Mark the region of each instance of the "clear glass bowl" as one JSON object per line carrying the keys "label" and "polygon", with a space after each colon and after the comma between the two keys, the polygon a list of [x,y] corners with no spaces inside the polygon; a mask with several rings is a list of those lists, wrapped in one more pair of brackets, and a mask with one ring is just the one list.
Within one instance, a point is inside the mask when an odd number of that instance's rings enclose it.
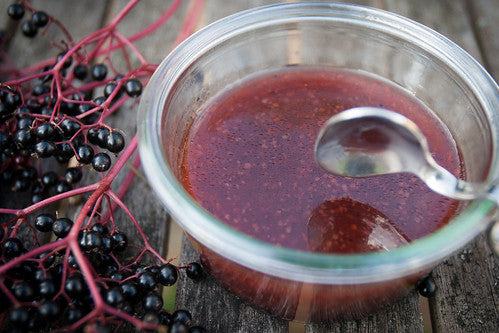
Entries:
{"label": "clear glass bowl", "polygon": [[150,183],[171,214],[187,233],[199,251],[202,262],[214,276],[233,292],[252,303],[284,318],[314,321],[357,317],[372,311],[405,295],[419,277],[451,253],[464,245],[486,228],[495,205],[488,201],[467,202],[449,224],[432,234],[389,252],[349,255],[318,254],[278,247],[256,240],[236,231],[212,216],[192,199],[179,182],[183,145],[189,125],[203,107],[222,90],[252,74],[291,65],[322,66],[363,70],[385,78],[406,89],[430,107],[450,130],[461,152],[467,180],[486,182],[499,178],[498,158],[496,153],[499,133],[499,88],[483,68],[468,54],[448,39],[424,26],[392,13],[354,5],[317,3],[294,3],[252,9],[227,17],[199,31],[176,48],[161,64],[147,86],[140,105],[139,124],[139,145],[142,162]]}

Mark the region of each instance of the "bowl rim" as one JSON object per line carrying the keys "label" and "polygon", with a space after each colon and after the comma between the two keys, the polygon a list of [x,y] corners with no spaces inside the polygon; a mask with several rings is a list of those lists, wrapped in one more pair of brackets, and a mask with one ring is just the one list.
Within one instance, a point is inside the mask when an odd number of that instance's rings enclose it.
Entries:
{"label": "bowl rim", "polygon": [[[324,19],[342,21],[364,26],[400,37],[433,54],[452,68],[472,89],[491,122],[499,123],[499,115],[492,110],[499,110],[499,87],[481,65],[470,55],[447,38],[425,26],[399,15],[378,9],[358,5],[323,3],[288,3],[254,8],[231,15],[209,25],[192,35],[179,45],[162,61],[146,86],[139,107],[138,126],[139,152],[148,181],[172,216],[189,235],[212,251],[242,266],[273,276],[289,280],[322,284],[359,284],[385,281],[417,274],[434,265],[470,241],[487,227],[488,218],[495,206],[490,200],[475,200],[447,224],[432,234],[390,251],[347,255],[315,253],[279,247],[250,237],[230,227],[212,216],[195,201],[184,189],[167,163],[162,150],[160,121],[166,99],[174,83],[188,66],[211,47],[240,33],[259,26],[300,19]],[[497,179],[499,174],[496,150],[497,134],[493,133],[493,153],[488,182]]]}

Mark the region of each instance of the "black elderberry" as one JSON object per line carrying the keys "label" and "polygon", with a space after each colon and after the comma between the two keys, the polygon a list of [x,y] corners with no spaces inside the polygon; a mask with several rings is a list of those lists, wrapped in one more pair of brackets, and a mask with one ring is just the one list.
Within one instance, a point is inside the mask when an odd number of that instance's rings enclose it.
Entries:
{"label": "black elderberry", "polygon": [[[56,258],[55,254],[51,254],[48,252],[44,252],[38,255],[39,260],[40,259],[42,259],[41,264],[45,267],[50,267],[54,262]],[[50,272],[46,272],[47,277],[48,276],[51,276]]]}
{"label": "black elderberry", "polygon": [[[107,99],[117,88],[117,84],[115,82],[111,82],[107,84],[106,84],[104,88],[104,95]],[[119,99],[120,98],[122,94],[122,89],[118,90],[114,98],[117,99]]]}
{"label": "black elderberry", "polygon": [[159,317],[161,325],[167,326],[171,325],[172,321],[172,314],[164,310],[160,310],[162,311],[159,311]]}
{"label": "black elderberry", "polygon": [[34,143],[35,141],[35,137],[30,129],[21,129],[15,132],[14,141],[18,149],[27,149],[31,147]]}
{"label": "black elderberry", "polygon": [[73,136],[80,130],[81,126],[79,123],[69,118],[65,118],[61,123],[59,126],[62,129],[64,137],[69,138]]}
{"label": "black elderberry", "polygon": [[124,148],[125,142],[123,135],[119,132],[115,131],[113,131],[107,136],[106,141],[106,148],[111,152],[115,153],[119,153]]}
{"label": "black elderberry", "polygon": [[56,194],[59,194],[70,191],[72,188],[72,186],[65,180],[60,180],[62,181],[58,181],[55,186],[55,190]]}
{"label": "black elderberry", "polygon": [[139,97],[142,92],[142,83],[137,79],[133,78],[126,81],[124,85],[125,89],[125,92],[131,97]]}
{"label": "black elderberry", "polygon": [[128,239],[126,235],[127,234],[125,234],[121,232],[116,232],[110,236],[113,243],[113,252],[121,252],[125,250],[127,248],[128,244]]}
{"label": "black elderberry", "polygon": [[168,332],[171,333],[187,333],[189,332],[189,328],[188,325],[185,324],[180,322],[173,322],[169,328]]}
{"label": "black elderberry", "polygon": [[152,311],[148,311],[150,312],[146,312],[142,317],[142,320],[147,323],[156,325],[160,323],[160,320],[158,314]]}
{"label": "black elderberry", "polygon": [[36,36],[38,29],[34,23],[30,21],[25,21],[21,26],[21,30],[23,34],[27,37],[31,37],[29,38]]}
{"label": "black elderberry", "polygon": [[98,132],[99,128],[97,127],[91,127],[87,132],[87,138],[90,143],[93,144],[97,145],[98,143]]}
{"label": "black elderberry", "polygon": [[97,81],[101,81],[104,80],[107,75],[107,67],[103,64],[97,64],[93,66],[91,72],[92,78]]}
{"label": "black elderberry", "polygon": [[[62,66],[64,68],[69,68],[71,66],[72,62],[72,58],[70,55],[65,61]],[[59,53],[56,59],[57,64],[58,63],[63,59],[66,54],[65,52],[61,52],[63,53]]]}
{"label": "black elderberry", "polygon": [[68,184],[70,184],[70,185],[78,183],[82,178],[82,172],[81,168],[69,168],[66,170],[65,177],[65,178]]}
{"label": "black elderberry", "polygon": [[27,326],[29,318],[29,312],[27,308],[25,307],[18,307],[10,309],[8,315],[9,321],[13,326],[22,328]]}
{"label": "black elderberry", "polygon": [[30,117],[26,116],[22,116],[18,119],[17,128],[18,130],[29,129],[33,123],[33,119]]}
{"label": "black elderberry", "polygon": [[58,316],[60,312],[60,308],[58,304],[54,301],[50,300],[47,300],[42,303],[38,305],[37,310],[38,308],[38,313],[42,319],[47,320],[52,320],[58,317]]}
{"label": "black elderberry", "polygon": [[110,235],[103,235],[101,236],[102,240],[102,243],[100,249],[104,254],[108,254],[112,251],[113,247],[113,242]]}
{"label": "black elderberry", "polygon": [[67,264],[71,267],[77,269],[79,268],[78,263],[76,259],[72,253],[68,256],[67,260]]}
{"label": "black elderberry", "polygon": [[143,298],[142,302],[144,310],[149,311],[160,311],[163,306],[163,300],[160,294],[156,291],[151,291],[146,294]]}
{"label": "black elderberry", "polygon": [[434,280],[431,276],[427,276],[417,282],[416,288],[420,295],[424,297],[430,297],[434,296],[437,288]]}
{"label": "black elderberry", "polygon": [[68,218],[59,218],[54,221],[54,222],[52,226],[52,230],[56,236],[62,238],[66,236],[70,231],[73,224],[73,222]]}
{"label": "black elderberry", "polygon": [[0,103],[0,117],[8,116],[14,112],[14,109],[7,107],[7,105],[3,103]]}
{"label": "black elderberry", "polygon": [[107,148],[107,141],[108,137],[110,134],[110,130],[106,127],[101,127],[97,130],[96,135],[97,144],[102,148]]}
{"label": "black elderberry", "polygon": [[48,24],[49,18],[49,17],[45,12],[41,11],[36,11],[38,12],[33,13],[31,20],[35,26],[36,25],[38,27],[43,27]]}
{"label": "black elderberry", "polygon": [[58,179],[58,177],[56,173],[52,171],[49,171],[42,175],[41,181],[43,185],[47,187],[51,187],[55,185]]}
{"label": "black elderberry", "polygon": [[120,281],[122,281],[126,276],[123,271],[118,271],[120,270],[116,271],[115,271],[110,274],[109,273],[109,278],[113,280]]}
{"label": "black elderberry", "polygon": [[2,151],[12,143],[12,139],[8,132],[0,131],[0,150],[2,150]]}
{"label": "black elderberry", "polygon": [[47,158],[51,156],[55,153],[57,148],[55,143],[54,143],[50,141],[44,141],[44,140],[36,143],[34,147],[34,151],[37,156],[41,158]]}
{"label": "black elderberry", "polygon": [[50,88],[45,85],[41,84],[36,86],[35,86],[32,91],[32,94],[35,96],[39,96],[46,93],[50,91]]}
{"label": "black elderberry", "polygon": [[38,293],[42,298],[49,299],[54,296],[57,292],[57,291],[56,287],[54,283],[51,279],[47,279],[40,281],[38,288]]}
{"label": "black elderberry", "polygon": [[16,179],[15,177],[11,186],[11,191],[16,192],[23,192],[28,190],[31,184],[29,180],[23,178],[17,177]]}
{"label": "black elderberry", "polygon": [[155,288],[157,284],[157,282],[153,274],[147,271],[141,273],[138,277],[138,284],[141,289],[147,291],[151,290]]}
{"label": "black elderberry", "polygon": [[127,280],[120,285],[121,292],[124,297],[128,300],[132,301],[133,302],[137,301],[140,294],[138,284],[132,280]]}
{"label": "black elderberry", "polygon": [[77,161],[83,164],[88,164],[93,161],[92,160],[94,156],[94,149],[89,145],[85,144],[77,146],[77,148],[76,155]]}
{"label": "black elderberry", "polygon": [[182,323],[188,326],[190,326],[192,320],[192,316],[189,311],[181,309],[179,309],[174,312],[172,316],[172,320],[174,323],[177,322]]}
{"label": "black elderberry", "polygon": [[83,312],[78,308],[69,308],[67,312],[66,313],[66,319],[68,323],[73,323],[77,321],[83,317]]}
{"label": "black elderberry", "polygon": [[101,235],[94,231],[84,231],[81,233],[81,237],[79,243],[82,250],[87,251],[91,251],[91,250],[100,248],[102,244],[102,239]]}
{"label": "black elderberry", "polygon": [[33,167],[29,166],[26,166],[25,168],[18,170],[20,171],[19,175],[23,178],[32,181],[36,179],[38,174],[37,170]]}
{"label": "black elderberry", "polygon": [[110,168],[111,164],[111,158],[105,153],[98,153],[93,157],[92,162],[92,166],[95,171],[102,172],[106,171]]}
{"label": "black elderberry", "polygon": [[52,227],[55,220],[55,218],[52,214],[46,213],[42,213],[37,216],[34,223],[36,228],[40,231],[43,232],[47,232],[52,231]]}
{"label": "black elderberry", "polygon": [[178,275],[178,273],[176,267],[169,263],[168,263],[159,267],[159,271],[157,275],[158,282],[165,286],[169,286],[173,285],[177,281]]}
{"label": "black elderberry", "polygon": [[83,294],[85,291],[85,285],[82,277],[80,273],[76,273],[71,275],[66,279],[66,281],[64,285],[64,289],[67,295],[71,297],[76,297]]}
{"label": "black elderberry", "polygon": [[35,292],[31,284],[25,281],[21,281],[19,282],[15,282],[12,287],[11,289],[14,296],[18,301],[22,302],[33,301],[35,297]]}
{"label": "black elderberry", "polygon": [[5,258],[9,260],[22,254],[24,248],[21,242],[18,238],[8,238],[2,243],[2,247],[3,253]]}
{"label": "black elderberry", "polygon": [[81,64],[77,64],[73,69],[73,73],[76,78],[82,80],[84,80],[87,76],[88,71],[86,66]]}
{"label": "black elderberry", "polygon": [[106,97],[102,96],[100,96],[95,98],[94,97],[93,102],[98,105],[102,105],[106,100]]}
{"label": "black elderberry", "polygon": [[203,270],[202,266],[198,263],[197,262],[193,262],[188,265],[186,269],[186,275],[191,279],[195,281],[200,280],[203,276]]}
{"label": "black elderberry", "polygon": [[74,151],[72,147],[69,143],[65,142],[64,142],[57,144],[57,156],[61,157],[62,159],[67,161],[68,160],[74,155]]}
{"label": "black elderberry", "polygon": [[118,287],[114,287],[109,289],[105,292],[104,298],[105,302],[109,304],[109,305],[116,306],[123,302],[124,298],[119,288]]}
{"label": "black elderberry", "polygon": [[24,7],[20,4],[11,4],[7,9],[7,13],[12,19],[17,20],[21,19],[24,15]]}
{"label": "black elderberry", "polygon": [[101,235],[105,235],[109,233],[109,231],[107,227],[102,223],[96,223],[92,226],[91,230],[96,232],[100,234]]}
{"label": "black elderberry", "polygon": [[38,139],[43,140],[51,139],[55,134],[55,130],[53,125],[49,123],[42,123],[37,126],[35,130],[35,134]]}

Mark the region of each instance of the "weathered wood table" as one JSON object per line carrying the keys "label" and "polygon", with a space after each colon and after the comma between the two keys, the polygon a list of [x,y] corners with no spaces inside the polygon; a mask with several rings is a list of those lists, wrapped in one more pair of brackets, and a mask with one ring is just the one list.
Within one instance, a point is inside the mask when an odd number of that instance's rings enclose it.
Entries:
{"label": "weathered wood table", "polygon": [[[210,277],[196,283],[182,277],[177,286],[176,308],[189,308],[197,323],[203,324],[209,332],[415,332],[499,332],[499,260],[493,256],[483,236],[438,266],[432,273],[438,285],[436,296],[428,300],[420,299],[414,291],[402,301],[360,320],[316,324],[288,322],[272,316],[243,302],[228,292]],[[348,2],[380,8],[411,18],[442,33],[464,48],[483,64],[495,78],[499,80],[499,0],[357,0]],[[137,219],[142,224],[152,243],[159,252],[169,256],[180,256],[179,262],[184,263],[196,260],[196,255],[172,221],[143,178],[137,177],[125,199]],[[63,1],[52,0],[48,1],[31,1],[34,7],[45,10],[61,20],[77,39],[105,24],[126,4],[127,0],[81,0]],[[184,14],[192,4],[185,0],[177,12],[160,30],[135,44],[149,61],[159,63],[170,50],[179,31]],[[196,29],[239,10],[277,2],[269,0],[205,0],[197,24]],[[120,27],[125,36],[147,25],[170,5],[172,1],[154,0],[145,0],[137,6]],[[51,55],[45,47],[23,40],[10,42],[7,52],[17,59],[19,67]],[[118,116],[112,121],[131,138],[135,130],[137,105],[131,105],[130,115]],[[3,0],[0,6],[2,17],[6,7],[11,1]],[[8,23],[0,21],[0,27],[5,28]]]}

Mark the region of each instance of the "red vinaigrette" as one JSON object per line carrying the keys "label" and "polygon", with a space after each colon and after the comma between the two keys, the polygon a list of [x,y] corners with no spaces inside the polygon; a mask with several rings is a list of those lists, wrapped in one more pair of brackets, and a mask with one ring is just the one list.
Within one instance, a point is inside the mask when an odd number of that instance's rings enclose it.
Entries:
{"label": "red vinaigrette", "polygon": [[329,117],[348,108],[363,106],[382,107],[399,112],[414,121],[428,138],[430,149],[437,162],[458,176],[463,173],[457,147],[448,130],[428,108],[408,92],[389,82],[361,71],[317,68],[290,67],[282,70],[263,73],[242,81],[217,96],[198,116],[191,125],[185,145],[182,163],[182,183],[189,192],[207,211],[234,228],[255,238],[280,246],[307,251],[335,253],[359,253],[390,249],[424,236],[443,226],[457,213],[458,202],[441,196],[431,191],[415,176],[408,174],[398,174],[358,179],[351,179],[328,174],[315,163],[313,152],[314,142],[321,126]]}

